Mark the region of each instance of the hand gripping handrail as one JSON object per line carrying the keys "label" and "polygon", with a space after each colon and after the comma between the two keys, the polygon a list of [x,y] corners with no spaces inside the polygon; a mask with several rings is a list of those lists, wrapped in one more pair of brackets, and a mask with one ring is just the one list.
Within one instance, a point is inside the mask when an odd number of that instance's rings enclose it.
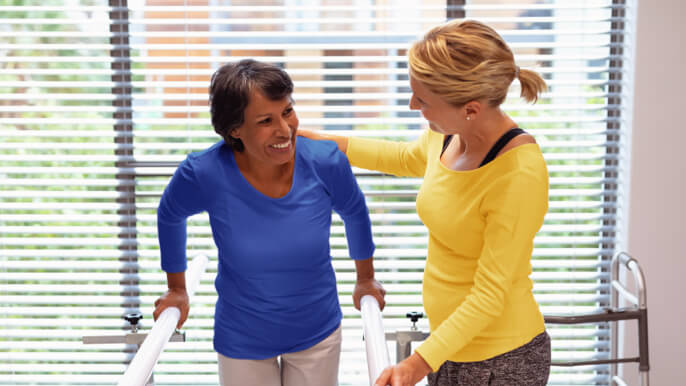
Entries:
{"label": "hand gripping handrail", "polygon": [[[154,367],[157,362],[164,347],[169,340],[175,329],[180,317],[180,310],[176,307],[169,307],[163,311],[153,325],[149,333],[125,372],[118,382],[118,386],[144,386],[152,373]],[[200,255],[195,257],[190,264],[186,273],[187,291],[190,303],[208,263],[208,257]]]}
{"label": "hand gripping handrail", "polygon": [[375,381],[386,367],[390,366],[390,358],[386,342],[381,313],[378,301],[372,295],[364,295],[361,300],[361,309],[364,337],[366,348],[370,385],[373,385]]}

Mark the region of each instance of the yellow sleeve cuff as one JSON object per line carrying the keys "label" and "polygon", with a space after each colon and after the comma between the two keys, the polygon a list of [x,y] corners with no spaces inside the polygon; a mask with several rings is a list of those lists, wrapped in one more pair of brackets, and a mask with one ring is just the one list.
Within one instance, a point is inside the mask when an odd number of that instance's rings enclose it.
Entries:
{"label": "yellow sleeve cuff", "polygon": [[438,371],[439,367],[457,350],[453,350],[454,345],[450,345],[438,336],[432,334],[418,347],[414,350],[428,363],[433,372]]}

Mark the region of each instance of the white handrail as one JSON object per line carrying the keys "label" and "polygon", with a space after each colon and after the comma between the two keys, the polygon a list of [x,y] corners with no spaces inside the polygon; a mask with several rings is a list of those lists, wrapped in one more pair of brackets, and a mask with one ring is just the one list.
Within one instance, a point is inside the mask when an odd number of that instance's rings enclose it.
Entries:
{"label": "white handrail", "polygon": [[[119,381],[118,386],[145,386],[160,355],[164,347],[169,340],[174,331],[180,317],[180,310],[176,307],[169,307],[163,311],[153,325],[150,331],[125,372]],[[186,288],[189,298],[189,303],[191,303],[192,298],[208,263],[208,257],[200,255],[195,257],[190,264],[186,273]]]}
{"label": "white handrail", "polygon": [[372,295],[364,295],[361,300],[361,309],[364,337],[366,346],[366,350],[370,385],[373,385],[375,381],[386,367],[390,366],[390,358],[386,342],[381,313],[378,301]]}

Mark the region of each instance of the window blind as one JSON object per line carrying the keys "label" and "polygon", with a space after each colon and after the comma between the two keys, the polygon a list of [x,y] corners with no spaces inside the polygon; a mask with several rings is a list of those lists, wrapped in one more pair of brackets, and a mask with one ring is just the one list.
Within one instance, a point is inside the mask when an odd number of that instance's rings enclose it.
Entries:
{"label": "window blind", "polygon": [[[405,140],[414,140],[427,125],[409,106],[406,49],[430,27],[451,18],[475,18],[494,26],[512,46],[519,66],[538,69],[551,88],[533,107],[520,101],[516,83],[503,108],[540,143],[551,174],[550,210],[536,239],[533,259],[535,294],[545,314],[578,314],[608,305],[608,264],[615,247],[618,189],[620,185],[624,105],[629,91],[623,78],[632,57],[624,42],[632,8],[621,0],[472,1],[328,0],[78,0],[62,1],[0,0],[0,299],[0,384],[114,384],[136,351],[134,344],[83,345],[81,337],[126,334],[125,312],[143,311],[143,329],[151,327],[153,302],[167,287],[159,265],[155,211],[159,197],[175,168],[188,152],[203,150],[219,139],[210,126],[206,94],[210,76],[220,64],[250,57],[284,66],[294,80],[296,108],[302,128],[328,130],[343,134]],[[354,169],[369,204],[376,246],[375,269],[388,292],[384,323],[388,332],[411,327],[404,313],[421,310],[421,282],[428,233],[417,216],[414,202],[420,178],[396,178],[365,170]],[[155,385],[217,384],[216,357],[211,345],[216,253],[206,214],[189,219],[188,255],[205,254],[212,258],[185,327],[188,342],[170,344],[155,369]],[[344,317],[340,385],[363,385],[368,383],[359,312],[353,309],[354,264],[348,257],[341,219],[334,214],[331,243]],[[610,337],[607,325],[550,326],[554,360],[607,358]],[[608,366],[553,368],[549,384],[609,385]],[[418,327],[428,331],[427,320],[419,320]],[[393,362],[395,342],[388,342]]]}

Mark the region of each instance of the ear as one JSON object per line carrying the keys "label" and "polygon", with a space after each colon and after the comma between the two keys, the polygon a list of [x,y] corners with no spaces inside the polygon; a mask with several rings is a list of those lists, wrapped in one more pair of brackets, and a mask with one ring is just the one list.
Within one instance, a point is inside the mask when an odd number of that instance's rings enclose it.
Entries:
{"label": "ear", "polygon": [[482,108],[482,106],[481,102],[475,100],[469,102],[464,105],[466,115],[469,116],[475,116],[479,114]]}
{"label": "ear", "polygon": [[229,132],[229,136],[235,139],[240,139],[241,137],[241,135],[240,128],[235,128]]}

